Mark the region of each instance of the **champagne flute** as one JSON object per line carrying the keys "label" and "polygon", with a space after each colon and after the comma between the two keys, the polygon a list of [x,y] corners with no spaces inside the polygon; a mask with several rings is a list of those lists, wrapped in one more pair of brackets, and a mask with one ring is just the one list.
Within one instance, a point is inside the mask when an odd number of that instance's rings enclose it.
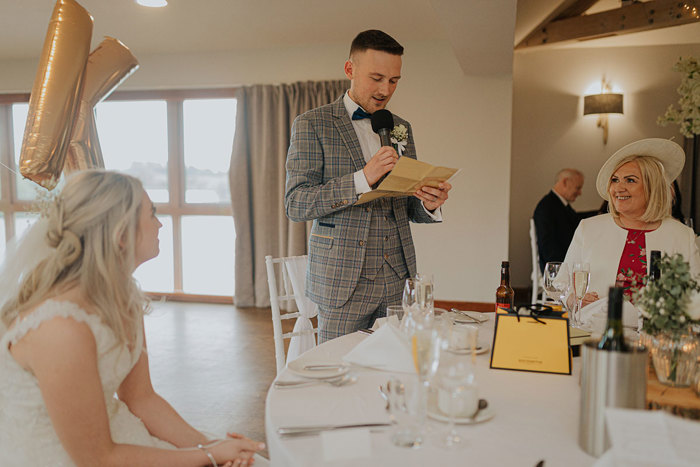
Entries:
{"label": "champagne flute", "polygon": [[432,274],[416,274],[415,280],[416,302],[420,310],[425,313],[432,311],[434,307],[433,282]]}
{"label": "champagne flute", "polygon": [[400,329],[408,335],[412,335],[415,329],[415,319],[414,312],[417,308],[416,299],[416,282],[414,278],[407,278],[405,282],[402,298],[402,306],[404,310],[404,318],[402,319]]}
{"label": "champagne flute", "polygon": [[575,263],[573,270],[573,288],[576,302],[575,305],[575,310],[572,317],[572,326],[577,327],[581,327],[581,313],[582,301],[589,288],[590,274],[590,268],[589,263]]}
{"label": "champagne flute", "polygon": [[553,300],[560,302],[563,308],[566,308],[565,298],[568,294],[570,286],[570,277],[568,267],[565,263],[559,262],[549,262],[545,264],[544,275],[544,288],[548,296]]}
{"label": "champagne flute", "polygon": [[407,278],[404,286],[402,298],[402,305],[406,313],[410,313],[411,307],[416,303],[415,284],[415,278]]}

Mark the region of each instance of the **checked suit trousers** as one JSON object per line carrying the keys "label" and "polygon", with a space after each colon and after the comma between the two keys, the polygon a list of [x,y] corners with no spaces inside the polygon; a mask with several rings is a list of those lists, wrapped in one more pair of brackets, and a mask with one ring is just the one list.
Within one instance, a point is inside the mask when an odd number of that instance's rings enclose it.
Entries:
{"label": "checked suit trousers", "polygon": [[394,213],[392,200],[388,198],[381,198],[367,205],[366,209],[371,210],[372,216],[366,246],[364,264],[356,287],[347,302],[338,308],[319,307],[319,343],[371,326],[377,318],[385,316],[387,305],[400,304],[404,283],[408,273]]}

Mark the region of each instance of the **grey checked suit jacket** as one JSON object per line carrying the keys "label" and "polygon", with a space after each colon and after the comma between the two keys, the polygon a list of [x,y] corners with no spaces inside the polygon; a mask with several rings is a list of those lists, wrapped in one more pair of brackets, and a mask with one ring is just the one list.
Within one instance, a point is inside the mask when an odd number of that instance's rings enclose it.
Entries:
{"label": "grey checked suit jacket", "polygon": [[[306,293],[315,303],[328,308],[337,308],[346,303],[356,286],[364,264],[371,217],[371,203],[355,206],[357,198],[353,174],[366,164],[355,132],[341,96],[335,102],[309,111],[297,117],[293,124],[286,165],[287,172],[285,202],[287,216],[294,221],[313,221],[309,244],[309,263],[307,268]],[[416,271],[415,253],[408,221],[424,223],[434,222],[416,197],[392,198],[394,212],[407,268],[412,276]],[[409,137],[404,157],[416,158],[410,123],[394,116],[395,124],[403,123],[408,129]]]}

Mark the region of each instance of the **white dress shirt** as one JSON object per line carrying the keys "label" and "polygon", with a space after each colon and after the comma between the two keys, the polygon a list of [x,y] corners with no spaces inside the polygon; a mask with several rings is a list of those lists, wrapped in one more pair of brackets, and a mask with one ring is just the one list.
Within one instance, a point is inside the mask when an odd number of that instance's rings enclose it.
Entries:
{"label": "white dress shirt", "polygon": [[[347,91],[343,99],[345,107],[349,115],[360,145],[365,162],[369,162],[372,157],[378,152],[381,147],[380,139],[378,134],[374,132],[371,126],[371,120],[367,118],[356,120],[352,120],[353,114],[360,106],[352,100]],[[372,190],[364,174],[363,170],[359,170],[353,174],[357,194],[359,195],[368,192]],[[441,209],[437,209],[434,213],[426,209],[422,202],[421,203],[425,211],[436,221],[442,221]]]}

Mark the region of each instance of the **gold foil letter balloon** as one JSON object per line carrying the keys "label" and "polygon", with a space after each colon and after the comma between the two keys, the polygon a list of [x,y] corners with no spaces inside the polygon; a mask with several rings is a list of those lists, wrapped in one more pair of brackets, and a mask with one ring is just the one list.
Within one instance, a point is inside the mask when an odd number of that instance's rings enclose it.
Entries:
{"label": "gold foil letter balloon", "polygon": [[57,0],[49,25],[31,94],[20,159],[20,171],[23,176],[50,190],[54,188],[62,171],[79,103],[83,73],[89,52],[93,23],[93,19],[86,10],[73,0]]}
{"label": "gold foil letter balloon", "polygon": [[138,68],[138,62],[125,45],[115,38],[107,37],[100,44],[88,57],[84,78],[83,87],[78,114],[71,138],[69,150],[64,169],[69,172],[91,168],[103,168],[104,164],[95,122],[94,107],[103,100]]}

